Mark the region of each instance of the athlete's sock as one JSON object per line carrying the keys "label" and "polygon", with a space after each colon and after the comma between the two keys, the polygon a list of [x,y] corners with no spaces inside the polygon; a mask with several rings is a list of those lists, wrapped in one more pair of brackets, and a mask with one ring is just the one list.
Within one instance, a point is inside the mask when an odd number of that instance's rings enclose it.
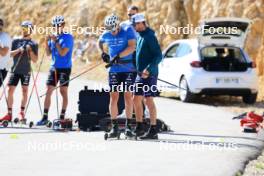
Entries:
{"label": "athlete's sock", "polygon": [[49,109],[44,109],[43,118],[43,120],[47,120],[48,118],[48,113]]}
{"label": "athlete's sock", "polygon": [[64,119],[65,118],[65,114],[66,110],[64,109],[61,110],[60,119]]}
{"label": "athlete's sock", "polygon": [[8,115],[12,116],[12,108],[8,108]]}
{"label": "athlete's sock", "polygon": [[136,129],[140,130],[143,129],[143,122],[136,122]]}
{"label": "athlete's sock", "polygon": [[117,119],[112,119],[111,121],[113,129],[114,128],[118,127],[118,120]]}
{"label": "athlete's sock", "polygon": [[154,134],[157,134],[157,129],[156,125],[151,125],[149,129],[148,133],[156,135]]}
{"label": "athlete's sock", "polygon": [[131,127],[132,121],[132,119],[128,119],[127,117],[126,122],[126,127]]}
{"label": "athlete's sock", "polygon": [[22,111],[20,112],[24,112],[25,108],[26,107],[21,106],[20,110]]}

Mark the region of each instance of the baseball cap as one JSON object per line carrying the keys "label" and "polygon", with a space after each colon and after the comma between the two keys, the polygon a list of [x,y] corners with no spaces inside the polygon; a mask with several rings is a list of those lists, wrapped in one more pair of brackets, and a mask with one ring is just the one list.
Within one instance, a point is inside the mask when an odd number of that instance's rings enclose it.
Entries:
{"label": "baseball cap", "polygon": [[144,14],[140,13],[133,15],[132,18],[132,22],[133,24],[146,21],[145,18]]}

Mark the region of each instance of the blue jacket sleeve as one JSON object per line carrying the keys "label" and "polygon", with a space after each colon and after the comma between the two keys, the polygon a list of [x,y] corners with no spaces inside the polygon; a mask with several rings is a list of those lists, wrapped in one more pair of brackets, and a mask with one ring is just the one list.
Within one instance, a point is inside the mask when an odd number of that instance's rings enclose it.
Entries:
{"label": "blue jacket sleeve", "polygon": [[150,64],[147,66],[147,70],[151,73],[152,73],[154,68],[156,68],[161,61],[162,59],[162,52],[159,44],[157,39],[155,35],[150,35],[147,40],[147,43],[149,47],[150,51],[150,55],[152,56],[152,60]]}

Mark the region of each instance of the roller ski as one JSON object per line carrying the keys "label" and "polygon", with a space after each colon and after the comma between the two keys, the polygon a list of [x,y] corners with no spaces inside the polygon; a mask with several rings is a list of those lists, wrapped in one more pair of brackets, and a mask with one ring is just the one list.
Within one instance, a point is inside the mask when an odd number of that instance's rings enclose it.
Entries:
{"label": "roller ski", "polygon": [[139,138],[142,140],[157,140],[158,138],[158,133],[156,129],[156,127],[152,126],[151,126],[148,131],[148,132],[144,134],[144,135]]}
{"label": "roller ski", "polygon": [[[52,122],[50,120],[43,118],[41,120],[36,123],[37,128],[38,127],[42,127],[41,126],[43,127],[44,126],[48,128],[51,128],[52,126]],[[34,123],[32,122],[30,122],[32,125],[33,127]]]}
{"label": "roller ski", "polygon": [[119,141],[121,133],[119,129],[118,124],[114,124],[116,125],[112,125],[112,128],[110,132],[106,132],[104,136],[104,139],[107,140],[111,138],[117,138]]}
{"label": "roller ski", "polygon": [[8,127],[9,124],[12,123],[12,116],[8,114],[6,115],[2,118],[0,120],[0,126],[4,127],[4,128]]}
{"label": "roller ski", "polygon": [[27,123],[27,118],[26,120],[24,112],[20,112],[18,116],[20,116],[14,119],[14,123],[17,124],[26,125]]}
{"label": "roller ski", "polygon": [[135,131],[134,129],[133,135],[135,140],[139,140],[137,139],[141,137],[145,134],[144,126],[143,128],[143,123],[138,123],[136,126]]}
{"label": "roller ski", "polygon": [[72,131],[73,129],[73,123],[72,119],[67,118],[65,119],[55,119],[53,122],[53,130],[58,131]]}
{"label": "roller ski", "polygon": [[134,133],[133,135],[132,127],[129,125],[127,126],[126,126],[124,134],[125,135],[125,139],[134,139],[135,137]]}

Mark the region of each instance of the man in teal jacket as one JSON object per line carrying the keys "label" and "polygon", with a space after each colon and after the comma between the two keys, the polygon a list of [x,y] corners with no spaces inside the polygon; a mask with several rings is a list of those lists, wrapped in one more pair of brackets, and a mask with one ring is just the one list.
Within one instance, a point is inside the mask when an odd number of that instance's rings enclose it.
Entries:
{"label": "man in teal jacket", "polygon": [[[157,112],[156,107],[154,102],[154,98],[158,92],[157,87],[158,69],[158,65],[162,59],[162,53],[157,39],[153,30],[146,26],[145,18],[143,14],[137,14],[132,17],[134,27],[139,34],[139,38],[137,39],[136,56],[136,67],[138,74],[135,82],[134,93],[134,104],[136,116],[137,125],[135,131],[135,135],[141,136],[141,139],[158,139],[156,127]],[[145,97],[145,103],[148,109],[149,109],[151,126],[147,133],[145,134],[142,126],[143,116],[143,110],[142,103]]]}

